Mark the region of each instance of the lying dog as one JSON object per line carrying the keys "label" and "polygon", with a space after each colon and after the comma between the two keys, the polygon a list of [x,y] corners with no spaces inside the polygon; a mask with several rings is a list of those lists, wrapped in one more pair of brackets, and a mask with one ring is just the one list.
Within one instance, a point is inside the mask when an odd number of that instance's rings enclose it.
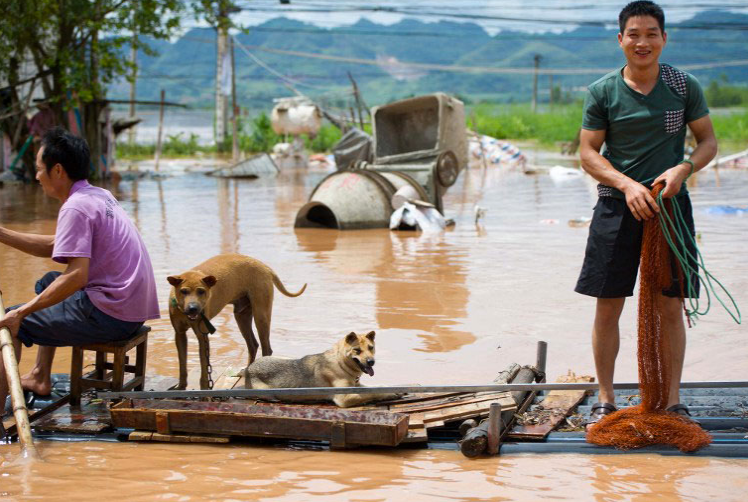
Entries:
{"label": "lying dog", "polygon": [[186,330],[191,327],[198,338],[201,370],[200,389],[209,389],[208,359],[208,333],[214,330],[209,321],[229,303],[234,304],[234,315],[249,352],[249,365],[255,360],[258,347],[252,328],[253,316],[258,333],[263,356],[271,356],[270,331],[274,286],[284,295],[294,297],[301,295],[306,289],[306,284],[296,293],[289,293],[272,269],[256,259],[237,254],[226,254],[216,256],[179,275],[167,277],[168,282],[173,286],[170,294],[169,305],[170,320],[174,328],[179,361],[179,382],[175,389],[185,389],[187,384],[187,345]]}
{"label": "lying dog", "polygon": [[[361,387],[359,380],[363,372],[373,377],[375,358],[375,332],[372,331],[365,335],[358,335],[352,331],[326,352],[306,356],[299,359],[291,359],[276,357],[261,357],[245,369],[245,387],[256,389],[280,388],[321,387]],[[399,394],[340,394],[332,396],[293,396],[282,400],[295,402],[331,400],[338,406],[344,408],[360,405],[368,402],[395,399]]]}

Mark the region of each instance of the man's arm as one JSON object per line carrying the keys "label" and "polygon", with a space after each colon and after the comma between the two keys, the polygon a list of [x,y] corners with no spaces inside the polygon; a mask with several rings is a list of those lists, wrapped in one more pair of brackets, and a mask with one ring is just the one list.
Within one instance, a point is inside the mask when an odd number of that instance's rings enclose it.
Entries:
{"label": "man's arm", "polygon": [[627,205],[636,219],[640,221],[652,218],[655,212],[659,212],[659,208],[646,187],[621,173],[613,167],[611,163],[599,153],[601,147],[605,140],[606,130],[590,130],[582,129],[580,135],[580,158],[583,169],[594,178],[603,184],[617,189],[625,194]]}
{"label": "man's arm", "polygon": [[17,336],[18,330],[21,322],[25,317],[34,312],[59,303],[84,287],[88,281],[88,277],[90,258],[69,258],[67,269],[43,291],[29,302],[16,309],[7,313],[5,319],[0,320],[0,327],[7,327],[11,332],[13,336]]}
{"label": "man's arm", "polygon": [[[707,115],[689,123],[688,124],[694,135],[697,145],[689,159],[693,162],[693,172],[697,172],[704,167],[713,159],[717,152],[717,142],[710,117]],[[691,173],[691,166],[687,163],[680,163],[666,171],[654,181],[655,184],[659,182],[664,181],[666,185],[662,193],[663,198],[669,198],[675,196],[680,190],[682,184]]]}
{"label": "man's arm", "polygon": [[55,235],[41,235],[16,232],[0,226],[0,243],[8,245],[23,252],[34,256],[43,257],[51,257],[54,245]]}

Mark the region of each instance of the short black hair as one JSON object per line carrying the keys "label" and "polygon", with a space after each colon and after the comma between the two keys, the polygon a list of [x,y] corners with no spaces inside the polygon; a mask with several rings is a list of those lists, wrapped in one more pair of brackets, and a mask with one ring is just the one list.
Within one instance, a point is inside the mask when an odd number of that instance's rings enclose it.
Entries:
{"label": "short black hair", "polygon": [[665,17],[662,8],[654,2],[646,0],[632,1],[623,8],[619,15],[619,23],[620,33],[623,35],[627,21],[632,17],[639,16],[649,16],[655,18],[659,25],[661,32],[664,33]]}
{"label": "short black hair", "polygon": [[83,180],[88,178],[90,170],[90,151],[87,142],[82,138],[74,135],[59,126],[50,129],[46,131],[42,139],[41,145],[44,149],[42,156],[42,160],[48,173],[54,165],[59,163],[65,170],[69,178],[74,181]]}

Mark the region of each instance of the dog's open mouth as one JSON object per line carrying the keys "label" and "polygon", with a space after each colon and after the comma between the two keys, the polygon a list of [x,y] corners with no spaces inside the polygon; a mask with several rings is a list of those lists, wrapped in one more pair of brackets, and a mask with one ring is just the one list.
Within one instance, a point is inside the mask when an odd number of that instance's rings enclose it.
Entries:
{"label": "dog's open mouth", "polygon": [[193,314],[185,314],[188,319],[192,321],[196,321],[199,318],[200,314],[201,313],[197,313]]}
{"label": "dog's open mouth", "polygon": [[362,371],[370,376],[374,376],[374,372],[373,367],[364,364],[360,361],[358,359],[354,359]]}

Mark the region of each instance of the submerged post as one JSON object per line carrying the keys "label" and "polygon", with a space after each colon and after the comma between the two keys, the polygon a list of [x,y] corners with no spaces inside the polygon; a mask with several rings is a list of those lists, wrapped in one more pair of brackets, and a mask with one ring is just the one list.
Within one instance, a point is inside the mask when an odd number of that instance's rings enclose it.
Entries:
{"label": "submerged post", "polygon": [[[12,341],[12,336],[10,332],[6,327],[0,330],[0,347],[2,354],[13,411],[19,438],[24,453],[35,455],[36,453],[31,433],[29,420],[23,392],[21,385],[18,363]],[[0,319],[5,318],[5,310],[2,298],[2,294],[0,291]]]}
{"label": "submerged post", "polygon": [[540,378],[540,382],[545,382],[546,380],[545,374],[546,370],[547,350],[547,342],[543,341],[539,341],[537,345],[536,365],[535,368],[538,372]]}
{"label": "submerged post", "polygon": [[492,403],[489,408],[488,428],[487,447],[487,453],[490,455],[497,455],[499,451],[501,432],[501,405],[497,403]]}

